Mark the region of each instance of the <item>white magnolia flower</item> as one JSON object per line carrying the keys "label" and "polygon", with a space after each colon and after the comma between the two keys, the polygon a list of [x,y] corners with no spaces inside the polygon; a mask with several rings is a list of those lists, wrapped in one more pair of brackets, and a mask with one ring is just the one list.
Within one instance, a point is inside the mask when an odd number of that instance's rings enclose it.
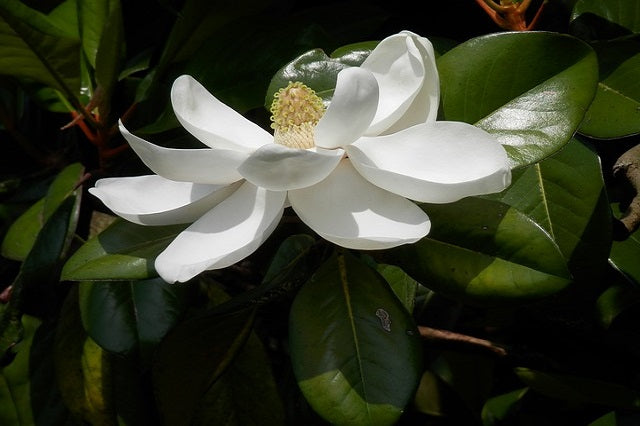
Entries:
{"label": "white magnolia flower", "polygon": [[208,149],[173,149],[157,146],[132,134],[121,124],[120,131],[145,164],[156,174],[136,177],[100,179],[89,191],[122,218],[144,225],[162,225],[193,222],[156,258],[155,269],[166,282],[187,281],[203,271],[230,266],[254,252],[276,228],[285,207],[290,206],[304,223],[325,239],[344,247],[358,249],[383,249],[417,241],[429,233],[430,221],[424,211],[413,202],[446,203],[468,196],[502,191],[510,182],[510,170],[505,150],[491,135],[466,123],[436,121],[439,98],[439,83],[432,45],[427,39],[406,31],[383,39],[360,67],[346,68],[339,73],[334,95],[326,110],[320,98],[303,84],[293,83],[279,92],[272,108],[274,134],[269,133],[219,101],[190,76],[181,76],[173,84],[171,95],[173,109],[183,127],[206,145]]}

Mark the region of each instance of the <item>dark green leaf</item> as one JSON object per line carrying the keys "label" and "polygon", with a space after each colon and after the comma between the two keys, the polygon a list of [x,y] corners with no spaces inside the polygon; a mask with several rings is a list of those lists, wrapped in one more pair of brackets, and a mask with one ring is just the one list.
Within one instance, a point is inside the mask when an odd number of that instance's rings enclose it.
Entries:
{"label": "dark green leaf", "polygon": [[37,237],[44,224],[68,196],[80,197],[81,189],[75,187],[82,176],[84,169],[80,163],[75,163],[68,166],[59,173],[50,186],[45,197],[37,202],[11,225],[2,243],[2,255],[15,260],[24,260],[32,248]]}
{"label": "dark green leaf", "polygon": [[509,419],[509,415],[516,409],[519,402],[527,392],[529,388],[522,388],[500,395],[488,399],[483,407],[481,414],[482,422],[483,426],[499,426]]}
{"label": "dark green leaf", "polygon": [[625,409],[640,409],[640,392],[620,384],[594,379],[564,374],[547,373],[522,367],[514,369],[517,376],[532,389],[543,394],[551,397],[578,403],[590,403]]}
{"label": "dark green leaf", "polygon": [[[640,283],[640,264],[637,259],[640,259],[640,230],[637,230],[623,240],[614,240],[611,248],[610,257],[611,263],[618,269],[637,283]],[[611,206],[614,216],[620,218],[622,215],[619,204],[616,203]]]}
{"label": "dark green leaf", "polygon": [[627,283],[622,284],[616,284],[610,287],[600,294],[596,302],[596,310],[601,324],[605,327],[609,327],[618,315],[631,308],[640,306],[640,287]]}
{"label": "dark green leaf", "polygon": [[377,266],[377,271],[383,276],[405,308],[409,313],[413,312],[417,290],[419,283],[412,278],[397,266],[381,264]]}
{"label": "dark green leaf", "polygon": [[159,346],[155,358],[152,372],[154,389],[162,419],[164,425],[190,424],[206,393],[229,366],[238,352],[243,346],[251,331],[255,311],[251,309],[220,315],[205,315],[187,320],[181,323],[170,332]]}
{"label": "dark green leaf", "polygon": [[611,215],[605,191],[600,161],[593,151],[578,141],[574,139],[558,153],[538,163],[514,172],[511,186],[501,193],[489,198],[495,198],[521,211],[549,233],[558,246],[568,262],[569,269],[576,280],[590,279],[598,280],[606,268],[611,242]]}
{"label": "dark green leaf", "polygon": [[289,332],[291,356],[295,375],[303,394],[315,411],[331,423],[356,425],[363,424],[394,424],[413,395],[422,373],[421,343],[413,320],[381,276],[348,252],[341,253],[328,260],[299,292],[291,308]]}
{"label": "dark green leaf", "polygon": [[636,0],[580,0],[576,1],[571,14],[571,28],[573,33],[590,40],[601,39],[609,39],[640,32],[640,1]]}
{"label": "dark green leaf", "polygon": [[[80,73],[79,42],[77,33],[71,32],[68,26],[69,21],[64,22],[65,26],[61,27],[62,20],[52,19],[28,7],[18,0],[6,0],[0,3],[0,72],[22,78],[32,79],[58,90],[63,93],[69,99],[74,99],[79,95],[80,83],[79,77]],[[68,0],[59,8],[64,8],[66,12],[71,11],[68,4],[75,4],[75,1]]]}
{"label": "dark green leaf", "polygon": [[158,254],[167,247],[176,235],[184,229],[187,225],[157,226],[144,226],[135,224],[122,220],[117,220],[101,233],[88,241],[73,254],[64,266],[61,279],[78,281],[95,280],[129,280],[153,278],[157,275],[154,268],[153,263]]}
{"label": "dark green leaf", "polygon": [[587,112],[579,130],[582,133],[591,137],[605,139],[619,138],[639,133],[640,129],[640,68],[640,38],[623,40],[600,42],[592,44],[598,56],[600,75],[600,79],[595,97]]}
{"label": "dark green leaf", "polygon": [[114,353],[127,354],[139,349],[142,360],[148,360],[155,348],[166,334],[182,316],[185,309],[188,285],[171,285],[158,278],[153,280],[126,282],[83,282],[79,284],[79,301],[82,323],[89,336],[104,349]]}
{"label": "dark green leaf", "polygon": [[493,134],[506,148],[514,167],[535,163],[557,151],[570,140],[583,118],[585,111],[594,97],[598,76],[597,61],[593,50],[585,43],[570,36],[548,32],[515,32],[493,34],[475,38],[455,47],[438,59],[442,90],[441,104],[441,115],[443,119],[472,123]]}
{"label": "dark green leaf", "polygon": [[269,360],[259,339],[255,334],[251,334],[246,343],[233,362],[213,385],[204,398],[192,424],[196,426],[222,425],[233,426],[280,426],[285,424],[284,408],[278,393],[274,379],[269,367]]}
{"label": "dark green leaf", "polygon": [[559,248],[546,232],[521,212],[500,202],[477,198],[467,198],[455,203],[439,205],[423,205],[424,209],[432,220],[431,234],[414,244],[400,247],[389,252],[394,261],[410,275],[429,288],[459,301],[484,305],[507,304],[541,298],[560,291],[570,283],[569,271]]}

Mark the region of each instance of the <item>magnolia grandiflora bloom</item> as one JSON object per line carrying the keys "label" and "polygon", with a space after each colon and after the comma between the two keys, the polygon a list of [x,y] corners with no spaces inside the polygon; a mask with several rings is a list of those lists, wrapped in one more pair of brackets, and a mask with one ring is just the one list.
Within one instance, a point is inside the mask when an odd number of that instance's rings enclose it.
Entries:
{"label": "magnolia grandiflora bloom", "polygon": [[155,269],[166,282],[187,281],[203,271],[230,266],[254,252],[274,230],[289,205],[301,220],[323,238],[343,247],[357,249],[384,249],[418,241],[429,233],[431,222],[423,210],[414,202],[447,203],[469,196],[502,191],[510,182],[510,168],[505,150],[490,134],[467,123],[436,121],[439,98],[439,81],[431,42],[408,31],[384,38],[360,67],[350,67],[339,72],[333,97],[328,106],[307,86],[295,81],[279,91],[272,106],[274,134],[264,130],[215,98],[193,78],[184,74],[174,82],[171,93],[172,108],[183,127],[209,148],[205,149],[172,149],[158,146],[133,135],[121,123],[120,132],[155,175],[101,179],[89,191],[120,217],[145,225],[192,223],[156,258]]}

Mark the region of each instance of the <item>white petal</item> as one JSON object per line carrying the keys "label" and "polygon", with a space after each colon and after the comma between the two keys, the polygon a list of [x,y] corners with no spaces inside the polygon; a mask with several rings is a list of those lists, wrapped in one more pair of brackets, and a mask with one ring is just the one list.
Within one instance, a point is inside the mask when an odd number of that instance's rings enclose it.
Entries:
{"label": "white petal", "polygon": [[250,152],[263,145],[273,141],[272,135],[217,99],[192,77],[187,75],[182,75],[174,81],[171,92],[172,105],[177,118],[184,128],[202,142],[212,148],[229,149]]}
{"label": "white petal", "polygon": [[436,65],[434,49],[430,41],[426,38],[417,35],[407,31],[401,32],[410,35],[412,40],[422,56],[425,74],[422,86],[420,90],[407,110],[392,126],[383,131],[383,134],[390,134],[417,124],[433,122],[436,120],[439,106],[440,94],[440,87],[438,71]]}
{"label": "white petal", "polygon": [[344,159],[329,177],[313,187],[288,192],[288,196],[293,209],[304,222],[322,237],[340,246],[357,249],[385,249],[416,241],[428,234],[430,227],[430,222],[426,214],[411,201],[381,189],[364,180],[351,165],[348,159]]}
{"label": "white petal", "polygon": [[290,148],[279,144],[268,144],[258,149],[240,166],[239,171],[244,178],[256,185],[270,190],[279,191],[302,188],[313,185],[327,177],[337,165],[344,154],[344,150],[340,149],[331,150],[319,149],[310,150]]}
{"label": "white petal", "polygon": [[392,135],[369,138],[363,138],[347,147],[347,152],[354,166],[367,180],[384,189],[417,201],[436,203],[452,202],[467,196],[499,192],[510,184],[511,175],[507,156],[505,150],[492,135],[477,127],[461,122],[438,122],[428,125],[418,125]]}
{"label": "white petal", "polygon": [[364,134],[375,115],[378,103],[378,84],[372,73],[364,69],[356,67],[350,67],[339,72],[334,95],[330,104],[325,113],[314,129],[314,139],[316,146],[329,149],[340,147],[350,144]]}
{"label": "white petal", "polygon": [[[412,37],[402,32],[382,40],[360,67],[371,71],[378,82],[380,92],[378,108],[374,119],[366,133],[368,135],[379,135],[402,117],[407,111],[421,91],[427,72],[420,48]],[[418,44],[423,47],[422,43]]]}
{"label": "white petal", "polygon": [[238,188],[239,183],[224,186],[220,185],[210,185],[171,181],[156,175],[141,176],[118,178],[107,178],[98,180],[93,188],[88,189],[90,193],[98,198],[110,209],[116,214],[132,222],[144,225],[164,225],[193,222],[210,209],[233,193]]}
{"label": "white petal", "polygon": [[250,255],[263,243],[276,227],[282,215],[286,192],[275,192],[259,188],[246,181],[238,190],[199,219],[176,237],[174,241],[156,258],[155,265],[156,270],[165,281],[172,283],[177,281],[184,282],[206,270],[223,268],[231,265]]}
{"label": "white petal", "polygon": [[222,149],[178,149],[161,147],[132,134],[119,122],[120,132],[143,162],[148,167],[155,173],[171,180],[213,184],[227,184],[242,179],[241,175],[237,172],[237,167],[248,157],[248,153]]}

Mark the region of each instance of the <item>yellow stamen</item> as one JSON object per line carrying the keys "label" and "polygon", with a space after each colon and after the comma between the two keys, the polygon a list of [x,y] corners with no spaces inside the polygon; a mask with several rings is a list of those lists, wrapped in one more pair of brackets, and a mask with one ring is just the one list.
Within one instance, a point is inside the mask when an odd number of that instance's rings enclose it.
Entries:
{"label": "yellow stamen", "polygon": [[302,83],[298,82],[290,82],[287,86],[276,92],[270,109],[272,122],[271,126],[274,130],[274,141],[285,146],[304,149],[314,147],[313,130],[324,113],[325,109],[321,98],[311,89]]}

